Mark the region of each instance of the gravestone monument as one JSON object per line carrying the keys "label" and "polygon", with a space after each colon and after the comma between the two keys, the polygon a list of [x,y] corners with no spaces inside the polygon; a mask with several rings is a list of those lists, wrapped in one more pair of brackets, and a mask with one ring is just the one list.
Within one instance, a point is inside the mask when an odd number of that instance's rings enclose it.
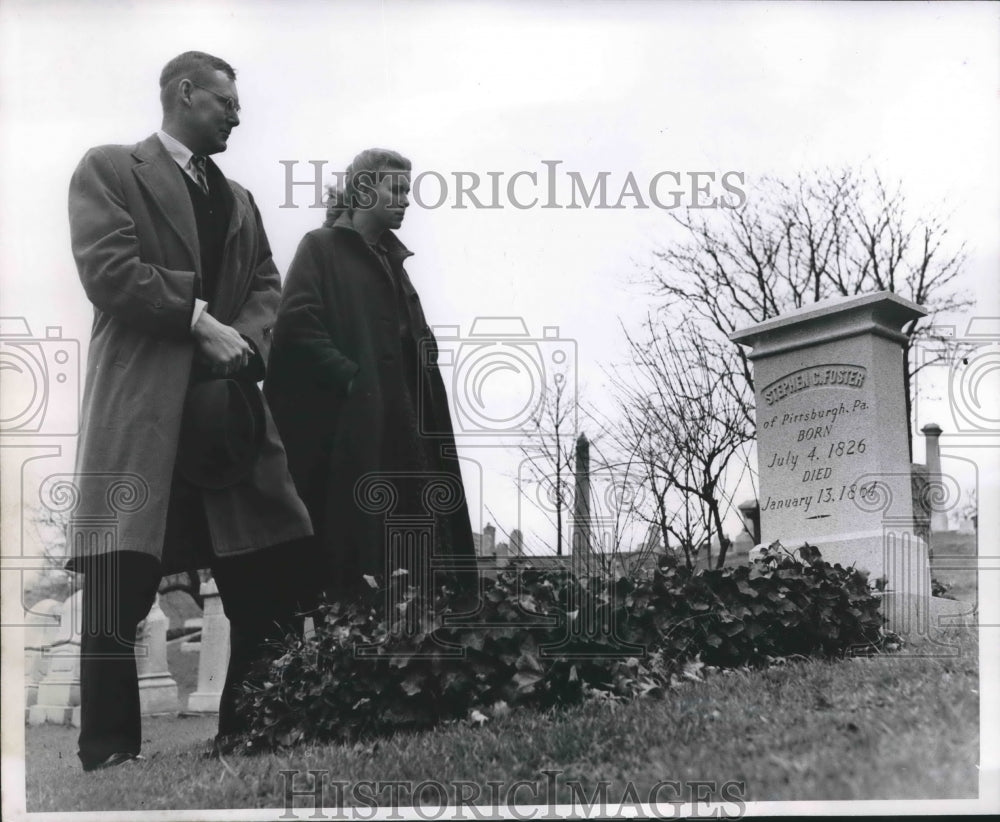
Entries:
{"label": "gravestone monument", "polygon": [[760,526],[762,543],[778,541],[791,550],[808,543],[818,547],[825,561],[858,568],[887,581],[884,612],[894,630],[910,633],[946,608],[942,600],[931,601],[927,545],[915,531],[903,364],[904,325],[927,314],[923,308],[888,291],[816,303],[731,334],[732,341],[752,348],[755,387],[760,494]]}
{"label": "gravestone monument", "polygon": [[591,487],[589,451],[589,442],[586,436],[581,433],[577,440],[575,448],[574,476],[573,519],[571,550],[574,570],[579,573],[587,573],[592,571],[595,564],[593,556],[594,550],[590,505],[591,501]]}
{"label": "gravestone monument", "polygon": [[46,672],[38,685],[34,704],[28,707],[27,722],[32,725],[47,723],[74,725],[78,727],[80,723],[80,644],[82,625],[82,588],[65,601],[60,612],[60,623],[57,637],[46,653],[48,658]]}
{"label": "gravestone monument", "polygon": [[47,673],[50,659],[49,654],[51,646],[59,637],[61,629],[61,616],[63,603],[50,599],[46,599],[34,604],[25,614],[25,695],[26,711],[37,702],[38,685]]}
{"label": "gravestone monument", "polygon": [[[925,462],[929,478],[941,477],[941,469],[940,437],[943,432],[940,426],[933,422],[925,425],[920,429],[926,440],[926,447]],[[940,505],[931,505],[929,527],[932,532],[943,532],[948,530],[947,510]]]}
{"label": "gravestone monument", "polygon": [[167,661],[167,643],[166,639],[168,619],[159,605],[160,598],[157,594],[149,612],[143,621],[138,639],[136,652],[141,713],[145,715],[164,713],[176,713],[179,708],[177,683],[169,672]]}
{"label": "gravestone monument", "polygon": [[200,591],[204,604],[198,673],[197,689],[188,696],[187,711],[195,713],[218,713],[227,672],[230,649],[230,624],[224,612],[216,581],[211,579],[201,584]]}

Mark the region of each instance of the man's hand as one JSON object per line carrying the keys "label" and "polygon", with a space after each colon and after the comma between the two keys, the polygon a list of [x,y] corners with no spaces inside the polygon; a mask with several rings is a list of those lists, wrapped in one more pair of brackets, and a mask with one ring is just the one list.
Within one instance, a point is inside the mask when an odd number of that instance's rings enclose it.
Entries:
{"label": "man's hand", "polygon": [[210,366],[214,374],[224,375],[237,373],[246,366],[252,354],[251,346],[235,329],[221,323],[209,314],[207,310],[202,312],[192,331],[199,348],[200,358]]}

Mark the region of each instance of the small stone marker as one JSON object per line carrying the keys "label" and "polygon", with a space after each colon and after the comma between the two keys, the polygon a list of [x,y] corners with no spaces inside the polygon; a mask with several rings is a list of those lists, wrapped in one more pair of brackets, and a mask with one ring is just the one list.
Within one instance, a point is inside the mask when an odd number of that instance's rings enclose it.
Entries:
{"label": "small stone marker", "polygon": [[166,636],[169,620],[159,605],[159,595],[157,594],[147,616],[143,621],[137,643],[136,655],[141,714],[176,713],[179,709],[178,686],[168,670]]}
{"label": "small stone marker", "polygon": [[25,615],[26,628],[24,632],[25,650],[25,701],[26,709],[37,703],[38,685],[47,673],[50,659],[49,648],[57,638],[61,629],[61,615],[63,603],[50,599],[46,599],[34,604]]}
{"label": "small stone marker", "polygon": [[[943,432],[941,427],[935,423],[928,423],[921,428],[921,432],[926,439],[926,453],[925,460],[926,468],[929,478],[940,478],[941,472],[940,437]],[[935,500],[930,500],[930,531],[935,532],[943,532],[948,530],[947,510],[943,506],[934,504]]]}
{"label": "small stone marker", "polygon": [[885,577],[892,592],[885,609],[894,630],[909,632],[918,609],[925,621],[930,594],[930,575],[926,543],[915,534],[903,369],[903,325],[926,314],[925,309],[888,291],[817,303],[731,334],[731,340],[752,348],[756,402],[761,538],[765,544],[777,540],[790,550],[808,543],[818,547],[824,560],[869,571],[871,578]]}
{"label": "small stone marker", "polygon": [[222,603],[215,580],[211,579],[201,585],[200,591],[204,603],[198,672],[198,681],[197,690],[189,695],[187,711],[201,713],[218,713],[227,671],[229,656],[230,624],[223,610]]}
{"label": "small stone marker", "polygon": [[82,588],[64,602],[60,614],[61,620],[57,639],[47,652],[48,660],[46,673],[38,684],[36,702],[28,708],[28,723],[33,725],[47,723],[80,725],[80,637],[82,629]]}
{"label": "small stone marker", "polygon": [[741,529],[733,539],[730,549],[734,556],[746,554],[759,542],[759,507],[756,498],[745,501],[737,506],[743,523]]}

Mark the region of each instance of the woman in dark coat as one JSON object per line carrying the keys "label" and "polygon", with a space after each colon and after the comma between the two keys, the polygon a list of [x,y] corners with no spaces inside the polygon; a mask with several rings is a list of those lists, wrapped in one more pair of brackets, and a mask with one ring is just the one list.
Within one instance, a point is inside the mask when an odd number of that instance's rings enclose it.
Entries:
{"label": "woman in dark coat", "polygon": [[275,328],[265,392],[287,452],[290,472],[313,520],[316,543],[328,572],[328,590],[335,596],[350,596],[364,584],[364,575],[381,576],[405,566],[414,585],[434,582],[436,573],[453,573],[467,583],[475,574],[475,551],[445,390],[437,363],[437,346],[403,262],[411,254],[392,232],[401,225],[408,202],[411,163],[393,151],[371,149],[358,155],[346,172],[344,191],[332,191],[326,225],[304,236],[287,275]]}

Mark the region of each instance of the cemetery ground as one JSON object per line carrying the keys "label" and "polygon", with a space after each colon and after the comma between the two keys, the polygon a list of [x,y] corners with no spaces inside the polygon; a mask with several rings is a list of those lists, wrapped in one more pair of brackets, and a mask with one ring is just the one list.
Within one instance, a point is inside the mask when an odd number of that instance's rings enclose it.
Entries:
{"label": "cemetery ground", "polygon": [[[307,788],[307,769],[327,771],[327,785],[336,780],[472,781],[483,787],[482,804],[489,804],[488,781],[535,781],[544,797],[545,769],[558,770],[556,802],[569,804],[575,798],[567,782],[578,781],[589,800],[603,779],[608,782],[608,801],[618,801],[631,781],[642,801],[660,780],[744,782],[744,801],[974,798],[978,793],[979,725],[978,641],[974,628],[948,628],[940,635],[947,646],[926,644],[879,657],[828,661],[792,659],[765,669],[708,672],[703,681],[686,681],[661,700],[645,699],[626,704],[590,702],[569,709],[545,712],[516,710],[475,727],[467,721],[359,745],[306,745],[279,754],[211,760],[203,757],[215,728],[215,716],[145,718],[143,753],[148,761],[84,775],[75,756],[77,729],[51,725],[26,728],[27,807],[29,811],[283,808],[285,783],[281,770],[299,770],[295,789]],[[950,587],[949,594],[971,603],[976,600],[975,577],[970,571],[940,571],[934,575]],[[972,553],[974,541],[967,538],[937,545],[934,555]],[[183,674],[170,663],[183,691],[193,689],[193,672]],[[296,806],[313,807],[308,796]],[[378,796],[388,805],[388,789]]]}

